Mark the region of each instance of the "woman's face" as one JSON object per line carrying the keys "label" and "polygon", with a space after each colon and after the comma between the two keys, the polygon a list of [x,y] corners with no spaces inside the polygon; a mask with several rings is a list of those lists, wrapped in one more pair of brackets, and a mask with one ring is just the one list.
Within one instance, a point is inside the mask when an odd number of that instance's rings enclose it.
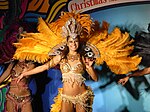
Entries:
{"label": "woman's face", "polygon": [[72,39],[74,38],[69,37],[67,43],[67,44],[69,48],[69,50],[74,51],[76,51],[78,49],[79,45],[79,39],[78,38]]}

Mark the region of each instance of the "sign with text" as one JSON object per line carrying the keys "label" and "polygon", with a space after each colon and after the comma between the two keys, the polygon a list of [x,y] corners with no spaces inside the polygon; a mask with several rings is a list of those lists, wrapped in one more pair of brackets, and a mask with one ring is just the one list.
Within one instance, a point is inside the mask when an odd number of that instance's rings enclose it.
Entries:
{"label": "sign with text", "polygon": [[114,5],[118,4],[129,3],[134,3],[139,2],[150,1],[148,0],[73,0],[69,2],[68,5],[68,10],[69,12],[73,11],[77,11],[78,13],[78,11],[83,12],[94,9],[106,6]]}

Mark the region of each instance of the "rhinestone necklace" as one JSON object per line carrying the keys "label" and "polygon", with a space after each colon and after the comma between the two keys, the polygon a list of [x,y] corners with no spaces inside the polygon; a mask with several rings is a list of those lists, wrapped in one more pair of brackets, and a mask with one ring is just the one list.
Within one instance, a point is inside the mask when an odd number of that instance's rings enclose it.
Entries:
{"label": "rhinestone necklace", "polygon": [[81,59],[80,58],[80,54],[72,55],[73,54],[68,54],[67,57],[67,59],[73,62],[73,61]]}

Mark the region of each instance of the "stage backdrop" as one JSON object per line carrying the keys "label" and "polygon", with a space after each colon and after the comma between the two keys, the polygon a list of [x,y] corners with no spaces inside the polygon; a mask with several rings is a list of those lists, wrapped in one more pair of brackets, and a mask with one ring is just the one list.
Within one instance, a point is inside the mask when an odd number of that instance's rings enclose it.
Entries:
{"label": "stage backdrop", "polygon": [[[70,0],[24,0],[4,0],[0,2],[0,54],[0,59],[2,58],[8,60],[8,56],[10,58],[6,51],[11,50],[1,47],[6,44],[11,44],[11,41],[5,42],[11,37],[12,39],[11,33],[8,34],[8,32],[13,32],[14,30],[10,28],[11,24],[18,23],[18,21],[22,21],[27,24],[31,24],[28,27],[31,31],[36,28],[37,20],[38,17],[42,17],[45,21],[50,22],[55,21],[60,15],[61,11],[72,11],[74,10],[90,14],[93,20],[97,20],[101,23],[102,21],[106,21],[110,24],[109,31],[110,33],[117,25],[123,31],[128,31],[133,38],[134,38],[136,32],[140,32],[143,31],[149,33],[147,29],[150,22],[150,0]],[[150,76],[148,75],[141,77],[131,78],[125,86],[120,86],[122,85],[117,84],[117,76],[109,71],[106,67],[102,66],[94,66],[100,71],[99,78],[98,82],[89,81],[91,80],[86,81],[86,84],[92,87],[95,95],[93,107],[93,112],[146,112],[150,111],[149,100],[150,102],[150,95],[149,91],[150,81]],[[35,112],[47,112],[50,110],[50,106],[53,102],[53,98],[57,95],[57,88],[62,87],[61,78],[61,74],[59,69],[55,68],[49,70],[42,74],[35,77],[34,76],[36,84],[30,84],[31,89],[35,98],[36,98],[34,102],[37,106],[35,106]],[[7,90],[6,87],[1,89],[0,94],[1,95],[0,100],[0,106],[4,104],[5,100],[5,94]],[[6,66],[7,65],[0,60],[3,63],[0,63],[2,68],[0,72],[1,74]],[[144,66],[139,66],[140,69],[144,68]],[[7,57],[2,55],[6,53]],[[42,103],[35,103],[39,101]],[[17,34],[13,37],[16,38]]]}

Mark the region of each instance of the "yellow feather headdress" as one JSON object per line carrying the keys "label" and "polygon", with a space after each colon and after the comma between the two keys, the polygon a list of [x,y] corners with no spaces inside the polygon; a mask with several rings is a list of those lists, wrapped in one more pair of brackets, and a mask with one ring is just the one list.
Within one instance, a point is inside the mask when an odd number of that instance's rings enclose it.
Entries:
{"label": "yellow feather headdress", "polygon": [[[54,22],[50,23],[46,23],[42,18],[39,18],[38,33],[27,33],[22,35],[26,38],[20,39],[21,40],[17,43],[13,43],[17,48],[16,52],[14,55],[14,59],[21,59],[32,60],[41,63],[43,63],[47,61],[52,58],[53,54],[54,55],[58,53],[50,53],[55,51],[55,49],[65,46],[65,43],[66,39],[62,37],[62,29],[64,25],[65,27],[66,22],[71,20],[70,18],[74,18],[75,20],[76,21],[72,20],[76,24],[78,23],[80,24],[82,29],[80,32],[81,42],[87,43],[83,46],[83,51],[85,51],[86,56],[92,57],[96,58],[96,64],[99,65],[104,63],[105,62],[113,73],[118,74],[125,74],[131,71],[132,71],[136,70],[141,60],[141,57],[135,56],[130,56],[131,53],[134,47],[130,44],[134,41],[130,38],[128,33],[122,33],[119,28],[116,27],[109,35],[108,30],[109,25],[107,22],[103,22],[102,26],[100,27],[98,23],[99,22],[93,22],[88,14],[83,14],[71,12],[63,12],[59,19]],[[70,33],[64,27],[66,35]],[[77,33],[79,32],[77,31],[73,33]]]}

